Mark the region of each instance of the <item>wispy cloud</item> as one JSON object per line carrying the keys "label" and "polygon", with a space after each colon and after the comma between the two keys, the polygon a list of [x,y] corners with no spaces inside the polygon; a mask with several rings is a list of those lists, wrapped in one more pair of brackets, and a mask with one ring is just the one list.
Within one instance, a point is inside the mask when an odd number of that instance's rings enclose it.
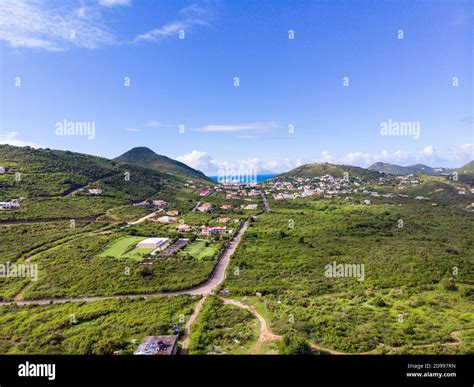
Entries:
{"label": "wispy cloud", "polygon": [[78,8],[69,4],[65,5],[61,2],[51,2],[16,0],[1,0],[0,5],[0,39],[5,40],[11,47],[24,47],[41,49],[51,51],[61,51],[73,46],[94,49],[114,42],[114,38],[101,21],[100,15],[96,12],[89,12],[86,17],[85,8]]}
{"label": "wispy cloud", "polygon": [[137,132],[140,130],[136,128],[125,128],[126,131],[131,132]]}
{"label": "wispy cloud", "polygon": [[202,27],[211,27],[210,21],[212,17],[212,12],[210,8],[206,8],[196,4],[192,4],[181,9],[178,13],[178,17],[174,20],[165,24],[162,26],[140,34],[135,37],[134,42],[159,42],[165,39],[175,37],[177,38],[180,31],[188,32],[199,26]]}
{"label": "wispy cloud", "polygon": [[205,132],[268,132],[285,127],[280,123],[272,121],[268,121],[266,122],[255,122],[235,124],[220,124],[216,125],[212,124],[203,126],[197,129],[198,131]]}
{"label": "wispy cloud", "polygon": [[36,148],[40,148],[42,146],[40,145],[35,143],[24,141],[18,138],[19,133],[17,132],[5,131],[0,131],[0,144],[7,144],[15,146],[28,146]]}
{"label": "wispy cloud", "polygon": [[210,8],[192,4],[180,10],[176,18],[159,27],[140,34],[134,37],[117,38],[117,34],[107,26],[108,13],[112,12],[112,8],[131,5],[131,0],[99,0],[95,2],[71,1],[66,2],[57,0],[44,1],[40,0],[0,0],[0,40],[4,40],[12,47],[18,47],[38,49],[49,51],[62,51],[75,47],[90,49],[95,49],[111,45],[119,45],[134,44],[145,41],[152,42],[158,42],[165,38],[177,36],[180,30],[188,32],[198,26],[210,26],[210,20],[213,13]]}

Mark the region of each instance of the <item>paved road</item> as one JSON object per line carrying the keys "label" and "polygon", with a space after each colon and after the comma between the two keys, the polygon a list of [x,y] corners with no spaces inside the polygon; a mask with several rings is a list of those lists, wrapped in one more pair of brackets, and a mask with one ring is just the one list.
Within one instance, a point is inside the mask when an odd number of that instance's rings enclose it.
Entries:
{"label": "paved road", "polygon": [[172,292],[160,292],[149,294],[131,294],[104,296],[83,297],[65,298],[56,298],[32,300],[27,300],[7,302],[0,302],[0,306],[4,306],[13,304],[20,305],[35,305],[58,304],[70,302],[89,302],[112,299],[131,299],[143,297],[171,296],[184,295],[209,295],[218,286],[224,281],[227,267],[230,261],[230,258],[236,249],[240,241],[248,226],[249,222],[245,221],[231,240],[226,247],[212,273],[208,280],[204,283],[191,288]]}

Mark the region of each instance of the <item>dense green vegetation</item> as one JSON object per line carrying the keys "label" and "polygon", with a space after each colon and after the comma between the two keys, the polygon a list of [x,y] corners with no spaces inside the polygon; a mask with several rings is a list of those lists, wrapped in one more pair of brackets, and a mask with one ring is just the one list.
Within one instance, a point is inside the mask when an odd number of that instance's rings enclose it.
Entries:
{"label": "dense green vegetation", "polygon": [[214,296],[209,296],[205,302],[199,316],[198,320],[193,324],[190,338],[191,342],[189,353],[194,354],[237,354],[248,353],[258,337],[258,322],[250,312],[233,305],[225,305],[221,300]]}
{"label": "dense green vegetation", "polygon": [[[238,275],[229,275],[223,286],[229,289],[231,294],[252,295],[259,292],[263,294],[259,302],[263,302],[276,333],[283,334],[295,331],[302,338],[328,348],[348,352],[361,352],[405,345],[419,345],[450,342],[450,331],[474,328],[474,306],[472,295],[474,280],[474,215],[454,206],[433,206],[429,203],[406,200],[403,205],[387,206],[382,203],[369,206],[346,204],[337,199],[328,200],[311,198],[280,202],[271,201],[272,211],[252,222],[231,262],[229,273],[235,273],[235,268],[239,268]],[[364,264],[365,276],[363,282],[353,278],[325,278],[325,264],[336,263]],[[448,350],[472,351],[473,342],[463,345]],[[397,315],[405,313],[403,323],[398,322]],[[399,228],[398,219],[403,219],[403,228]]]}
{"label": "dense green vegetation", "polygon": [[127,355],[132,353],[145,336],[154,335],[172,334],[172,324],[180,323],[181,332],[185,321],[189,316],[197,299],[187,296],[177,297],[157,297],[146,299],[127,299],[98,301],[87,303],[73,303],[39,306],[9,306],[0,308],[0,353],[5,354],[111,354],[118,350]]}

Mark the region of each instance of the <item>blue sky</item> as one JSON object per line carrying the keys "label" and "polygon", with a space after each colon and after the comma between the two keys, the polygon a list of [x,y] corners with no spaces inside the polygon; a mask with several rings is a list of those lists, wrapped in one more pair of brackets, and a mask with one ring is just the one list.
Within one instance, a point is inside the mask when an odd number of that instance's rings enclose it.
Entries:
{"label": "blue sky", "polygon": [[[159,153],[185,162],[212,175],[222,168],[239,168],[281,172],[306,162],[331,162],[367,166],[378,160],[406,165],[420,161],[433,166],[459,166],[474,158],[473,103],[473,6],[471,1],[260,1],[160,1],[138,0],[45,1],[1,0],[0,5],[1,92],[0,142],[71,150],[113,158],[135,146],[147,146]],[[84,122],[94,124],[94,136],[57,135],[56,127],[65,120],[73,124]],[[381,135],[381,125],[390,121],[400,125],[409,124],[419,128],[419,135]],[[289,30],[294,31],[294,39],[289,39]]]}

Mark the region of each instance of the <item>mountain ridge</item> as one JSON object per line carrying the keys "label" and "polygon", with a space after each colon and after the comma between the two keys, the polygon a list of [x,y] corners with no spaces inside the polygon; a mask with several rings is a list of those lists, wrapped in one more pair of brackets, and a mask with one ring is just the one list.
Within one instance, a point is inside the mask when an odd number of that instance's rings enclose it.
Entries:
{"label": "mountain ridge", "polygon": [[165,173],[169,173],[187,178],[192,178],[204,181],[211,182],[211,179],[202,172],[191,167],[181,162],[159,154],[147,147],[142,146],[140,147],[134,147],[112,160],[138,165]]}

